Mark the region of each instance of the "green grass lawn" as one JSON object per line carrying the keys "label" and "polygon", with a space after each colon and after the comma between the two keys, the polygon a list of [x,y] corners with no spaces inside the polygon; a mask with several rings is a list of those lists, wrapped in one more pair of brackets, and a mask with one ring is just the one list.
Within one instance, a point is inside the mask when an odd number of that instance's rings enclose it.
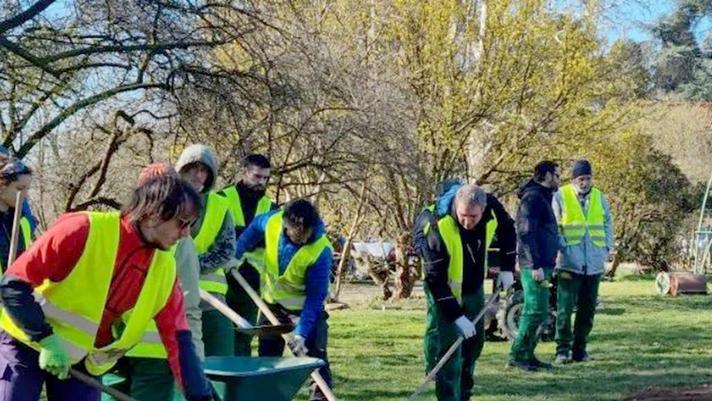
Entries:
{"label": "green grass lawn", "polygon": [[[598,313],[588,349],[595,361],[584,364],[575,364],[544,373],[526,373],[504,369],[510,344],[502,342],[487,342],[476,369],[476,400],[620,400],[624,394],[654,386],[682,386],[712,383],[712,296],[683,296],[676,298],[661,298],[655,294],[652,279],[629,278],[602,284],[601,293],[603,305]],[[335,391],[341,400],[402,401],[410,394],[424,376],[422,342],[425,313],[423,298],[417,297],[404,303],[383,305],[377,302],[365,303],[331,313],[329,351],[335,378]],[[554,343],[540,343],[537,350],[540,360],[551,360],[554,356]],[[421,400],[436,399],[432,390],[422,395]]]}

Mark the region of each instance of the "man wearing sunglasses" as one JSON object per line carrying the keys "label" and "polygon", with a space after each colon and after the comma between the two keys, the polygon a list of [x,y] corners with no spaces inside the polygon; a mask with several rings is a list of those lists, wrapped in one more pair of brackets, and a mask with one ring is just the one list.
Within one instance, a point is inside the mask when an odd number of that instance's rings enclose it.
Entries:
{"label": "man wearing sunglasses", "polygon": [[160,335],[151,340],[167,349],[170,368],[188,401],[207,401],[215,399],[202,369],[185,316],[183,292],[176,280],[175,258],[170,249],[181,238],[190,234],[186,223],[195,219],[201,207],[198,195],[187,183],[177,177],[163,176],[148,181],[134,190],[131,200],[120,212],[81,212],[62,215],[51,228],[12,264],[0,282],[0,294],[4,307],[0,322],[0,364],[5,372],[0,379],[0,401],[38,401],[44,384],[48,401],[70,400],[99,401],[100,391],[70,376],[70,368],[97,377],[109,371],[122,356],[144,338],[145,328],[153,321]]}
{"label": "man wearing sunglasses", "polygon": [[[223,189],[220,194],[226,198],[235,228],[235,235],[238,239],[247,226],[257,217],[277,208],[276,204],[266,195],[266,187],[271,174],[271,165],[268,158],[260,154],[250,154],[241,161],[241,178],[237,183]],[[257,312],[257,307],[244,290],[231,275],[227,275],[228,288],[226,296],[227,303],[233,310],[252,324],[256,324]],[[239,272],[256,292],[260,292],[260,272],[264,265],[264,244],[262,243],[251,252],[245,254],[244,262],[239,267]],[[235,356],[250,356],[252,336],[247,334],[235,333]]]}

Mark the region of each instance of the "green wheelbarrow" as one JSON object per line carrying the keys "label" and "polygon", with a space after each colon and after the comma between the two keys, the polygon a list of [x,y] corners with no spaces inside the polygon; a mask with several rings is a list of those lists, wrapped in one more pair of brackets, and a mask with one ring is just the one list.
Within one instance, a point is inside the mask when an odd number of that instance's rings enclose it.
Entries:
{"label": "green wheelbarrow", "polygon": [[224,388],[223,401],[291,401],[313,370],[324,366],[325,362],[321,359],[302,357],[281,358],[277,357],[207,357],[204,364],[205,373],[211,380],[220,384],[215,386]]}
{"label": "green wheelbarrow", "polygon": [[[291,401],[313,370],[324,366],[325,362],[321,359],[302,357],[279,358],[275,357],[207,357],[204,363],[204,370],[209,379],[213,382],[215,388],[224,401]],[[119,375],[109,374],[103,377],[104,384],[110,386],[120,385],[125,379]],[[180,392],[176,391],[174,401],[184,400]],[[111,397],[102,394],[102,401],[114,401]]]}

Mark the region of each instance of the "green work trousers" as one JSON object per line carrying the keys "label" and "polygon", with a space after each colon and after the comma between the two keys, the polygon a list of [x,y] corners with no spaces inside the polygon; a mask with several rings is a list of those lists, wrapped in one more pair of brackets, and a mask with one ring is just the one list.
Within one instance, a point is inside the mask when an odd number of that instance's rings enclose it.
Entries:
{"label": "green work trousers", "polygon": [[[585,275],[564,271],[558,271],[557,306],[556,332],[557,354],[567,354],[571,351],[574,356],[582,356],[586,351],[587,338],[592,330],[601,275]],[[577,309],[572,334],[571,317],[575,305]]]}
{"label": "green work trousers", "polygon": [[[485,338],[483,318],[476,325],[476,335],[464,341],[462,345],[453,355],[436,376],[436,396],[438,401],[462,401],[469,400],[474,386],[474,375],[475,363],[483,349]],[[424,346],[426,365],[426,371],[430,372],[461,334],[454,323],[445,318],[439,309],[426,284],[425,290],[427,305],[427,319]],[[484,296],[482,286],[475,293],[463,295],[463,307],[465,316],[473,320],[482,309],[484,304]]]}
{"label": "green work trousers", "polygon": [[203,310],[202,317],[202,328],[205,356],[234,356],[234,339],[235,331],[232,322],[220,312],[215,309]]}
{"label": "green work trousers", "polygon": [[[127,357],[122,359],[118,365],[116,376],[109,375],[105,375],[103,379],[104,383],[130,396],[138,401],[172,401],[177,392],[175,388],[176,384],[168,363],[166,359],[152,358],[137,358]],[[102,401],[115,400],[112,396],[102,394]],[[117,376],[125,379],[118,383],[113,383]]]}
{"label": "green work trousers", "polygon": [[[258,310],[256,305],[238,282],[229,273],[227,276],[228,290],[226,296],[226,304],[239,315],[252,324],[256,325]],[[236,356],[251,356],[251,343],[254,336],[236,332],[234,336],[234,350]],[[239,272],[256,292],[259,294],[260,278],[258,271],[251,265],[245,263],[239,268]]]}
{"label": "green work trousers", "polygon": [[[539,327],[546,322],[548,315],[550,289],[542,286],[540,282],[534,280],[532,274],[532,268],[522,268],[520,275],[524,293],[524,306],[522,314],[520,318],[517,336],[511,347],[510,354],[510,359],[521,362],[528,362],[535,359],[534,352],[536,346],[539,339]],[[552,271],[545,268],[545,279],[550,281],[552,276]]]}

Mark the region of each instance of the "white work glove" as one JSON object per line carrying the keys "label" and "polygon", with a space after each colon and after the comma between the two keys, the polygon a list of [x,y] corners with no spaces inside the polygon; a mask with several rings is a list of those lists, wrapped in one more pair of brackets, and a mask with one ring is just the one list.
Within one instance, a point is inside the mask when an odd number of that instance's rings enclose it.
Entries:
{"label": "white work glove", "polygon": [[294,335],[294,337],[290,343],[290,348],[294,351],[296,355],[306,355],[308,351],[308,349],[305,344],[306,339],[303,337],[299,335]]}
{"label": "white work glove", "polygon": [[458,318],[454,322],[464,338],[467,339],[472,337],[476,334],[476,330],[475,325],[465,316],[463,315]]}
{"label": "white work glove", "polygon": [[498,286],[503,290],[506,290],[510,288],[514,283],[514,281],[513,272],[509,271],[501,271],[498,273],[497,282]]}

